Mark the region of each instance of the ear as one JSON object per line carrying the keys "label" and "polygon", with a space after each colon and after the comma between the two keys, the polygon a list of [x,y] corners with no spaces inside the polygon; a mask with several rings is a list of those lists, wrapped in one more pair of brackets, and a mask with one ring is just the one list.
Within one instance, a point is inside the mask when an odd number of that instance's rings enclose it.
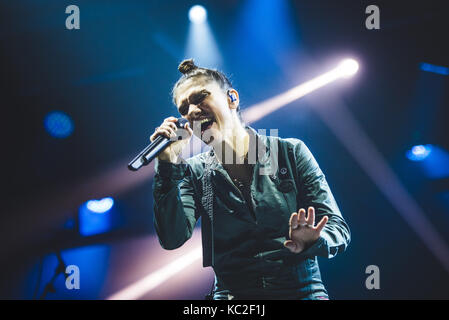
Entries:
{"label": "ear", "polygon": [[238,92],[234,89],[232,89],[232,88],[228,90],[227,93],[228,104],[231,109],[237,109],[239,105],[239,96]]}

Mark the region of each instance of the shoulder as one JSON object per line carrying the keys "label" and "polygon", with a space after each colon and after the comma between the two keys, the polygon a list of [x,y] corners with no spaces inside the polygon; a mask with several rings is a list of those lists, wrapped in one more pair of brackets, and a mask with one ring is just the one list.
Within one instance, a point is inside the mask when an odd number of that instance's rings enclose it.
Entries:
{"label": "shoulder", "polygon": [[289,146],[291,146],[295,148],[302,148],[300,147],[305,146],[305,144],[301,139],[295,138],[280,138],[280,140]]}
{"label": "shoulder", "polygon": [[280,147],[287,155],[287,153],[293,156],[294,160],[299,167],[305,165],[314,167],[318,166],[314,157],[312,153],[304,141],[300,139],[296,138],[277,138],[280,143]]}
{"label": "shoulder", "polygon": [[307,149],[307,147],[305,143],[300,139],[296,138],[288,138],[274,137],[270,136],[271,139],[274,139],[271,141],[279,141],[280,145],[287,149],[291,149],[295,154],[299,154],[300,153],[305,149]]}

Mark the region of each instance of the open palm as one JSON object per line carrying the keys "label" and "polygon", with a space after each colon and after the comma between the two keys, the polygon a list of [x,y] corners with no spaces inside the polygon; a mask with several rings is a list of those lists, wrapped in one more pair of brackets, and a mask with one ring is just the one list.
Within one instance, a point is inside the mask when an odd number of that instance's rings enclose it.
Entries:
{"label": "open palm", "polygon": [[313,207],[309,207],[307,217],[306,216],[306,210],[302,208],[296,214],[296,212],[291,215],[289,225],[290,225],[289,234],[291,240],[284,241],[284,246],[288,248],[292,253],[298,253],[302,251],[314,243],[320,236],[321,231],[324,227],[328,220],[328,216],[324,216],[318,224],[314,227],[315,221],[315,210]]}

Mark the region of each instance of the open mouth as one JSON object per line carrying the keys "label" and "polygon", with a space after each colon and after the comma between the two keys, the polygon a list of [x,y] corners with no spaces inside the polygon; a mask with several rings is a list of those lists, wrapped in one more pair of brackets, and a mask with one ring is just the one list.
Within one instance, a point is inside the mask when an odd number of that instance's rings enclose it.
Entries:
{"label": "open mouth", "polygon": [[200,121],[201,128],[201,133],[202,133],[210,128],[212,128],[211,127],[215,120],[212,118],[205,118]]}

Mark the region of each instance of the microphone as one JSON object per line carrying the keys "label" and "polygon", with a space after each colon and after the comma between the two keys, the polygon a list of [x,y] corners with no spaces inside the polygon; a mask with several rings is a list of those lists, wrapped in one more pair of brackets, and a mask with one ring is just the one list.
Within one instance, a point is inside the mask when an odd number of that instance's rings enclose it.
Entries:
{"label": "microphone", "polygon": [[[137,155],[128,165],[128,169],[132,171],[136,171],[142,167],[142,166],[147,165],[174,141],[162,135],[160,135],[155,138],[156,139],[152,142]],[[178,128],[183,128],[188,121],[183,118],[178,118],[178,121],[175,123]],[[178,136],[178,140],[182,140],[182,136]]]}

